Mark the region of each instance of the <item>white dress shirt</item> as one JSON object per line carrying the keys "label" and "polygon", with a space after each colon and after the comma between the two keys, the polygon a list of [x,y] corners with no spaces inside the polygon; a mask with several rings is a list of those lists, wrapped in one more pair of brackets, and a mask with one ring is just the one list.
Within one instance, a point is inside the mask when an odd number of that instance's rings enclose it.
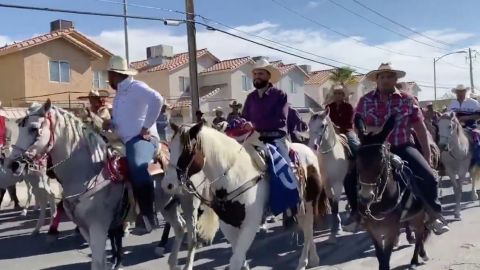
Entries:
{"label": "white dress shirt", "polygon": [[461,103],[457,100],[453,100],[450,105],[448,109],[448,111],[461,112],[465,113],[469,112],[473,112],[480,111],[480,103],[477,101],[471,98],[467,98]]}
{"label": "white dress shirt", "polygon": [[142,128],[148,128],[152,136],[159,138],[155,123],[160,113],[164,100],[162,96],[143,82],[134,80],[130,77],[118,84],[117,91],[113,104],[113,126],[115,131],[120,137],[125,144],[140,133]]}

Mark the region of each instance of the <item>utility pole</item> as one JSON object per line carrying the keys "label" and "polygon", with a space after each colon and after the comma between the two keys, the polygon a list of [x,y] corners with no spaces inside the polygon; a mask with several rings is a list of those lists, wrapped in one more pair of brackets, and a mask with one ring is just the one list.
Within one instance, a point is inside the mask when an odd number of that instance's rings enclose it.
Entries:
{"label": "utility pole", "polygon": [[437,99],[437,95],[436,82],[436,60],[434,57],[433,64],[434,82],[433,80],[434,84],[434,101],[438,100]]}
{"label": "utility pole", "polygon": [[472,93],[476,92],[475,91],[474,87],[473,74],[472,56],[472,51],[470,47],[469,49],[469,63],[470,79],[470,85]]}
{"label": "utility pole", "polygon": [[123,4],[124,22],[124,33],[125,39],[124,37],[125,47],[125,55],[127,63],[130,64],[129,58],[128,33],[127,16],[127,0],[123,0]]}
{"label": "utility pole", "polygon": [[195,115],[196,111],[200,109],[198,87],[197,59],[196,38],[196,33],[194,19],[195,21],[194,9],[194,5],[193,0],[185,0],[186,6],[186,19],[188,47],[189,59],[190,88],[191,94],[192,116],[192,121],[195,121]]}

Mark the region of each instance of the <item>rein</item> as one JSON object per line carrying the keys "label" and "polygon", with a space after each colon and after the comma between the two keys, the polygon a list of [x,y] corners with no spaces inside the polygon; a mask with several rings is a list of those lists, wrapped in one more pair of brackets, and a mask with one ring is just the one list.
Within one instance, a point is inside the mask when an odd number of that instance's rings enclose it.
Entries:
{"label": "rein", "polygon": [[[321,133],[321,137],[320,134],[317,138],[317,140],[319,139],[318,145],[322,146],[323,141],[325,137],[324,135],[331,123],[330,121],[327,121],[327,123],[323,128]],[[321,154],[326,154],[332,151],[334,151],[333,150],[337,143],[336,133],[334,131],[332,136],[334,140],[333,144],[330,148],[326,150],[320,151]],[[329,131],[332,133],[330,130]]]}
{"label": "rein", "polygon": [[[383,200],[383,196],[386,190],[386,188],[389,182],[393,181],[393,169],[391,163],[391,157],[389,157],[389,147],[384,144],[372,144],[363,146],[359,148],[364,148],[376,146],[381,146],[383,149],[383,154],[384,158],[382,161],[383,166],[381,170],[375,179],[375,183],[368,183],[361,180],[359,175],[358,178],[358,182],[361,186],[374,187],[376,191],[373,198],[366,205],[366,209],[364,215],[376,221],[381,221],[385,219],[385,216],[396,210],[400,204],[404,195],[407,190],[407,188],[400,192],[397,198],[396,204],[391,208],[387,210],[380,213],[380,214],[384,215],[384,217],[377,217],[372,213],[371,206],[379,203]],[[397,185],[397,190],[400,191],[401,190],[399,182]],[[386,179],[383,182],[382,179]]]}

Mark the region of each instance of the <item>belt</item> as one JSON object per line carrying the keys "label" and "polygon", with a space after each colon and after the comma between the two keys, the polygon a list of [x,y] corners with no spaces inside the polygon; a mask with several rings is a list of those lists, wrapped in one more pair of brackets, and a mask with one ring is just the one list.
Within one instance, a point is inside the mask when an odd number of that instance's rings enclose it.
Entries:
{"label": "belt", "polygon": [[261,137],[282,137],[286,135],[286,133],[281,131],[264,131],[266,132],[260,131],[259,133]]}

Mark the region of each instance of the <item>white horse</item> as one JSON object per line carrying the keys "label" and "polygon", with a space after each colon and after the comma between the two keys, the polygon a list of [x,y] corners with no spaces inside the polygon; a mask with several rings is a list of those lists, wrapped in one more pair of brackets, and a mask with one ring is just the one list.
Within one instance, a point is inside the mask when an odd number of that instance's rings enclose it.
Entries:
{"label": "white horse", "polygon": [[[233,139],[211,128],[204,127],[202,122],[191,127],[187,126],[178,127],[172,123],[172,128],[175,133],[170,144],[171,160],[162,185],[167,191],[174,192],[182,187],[192,191],[206,204],[213,208],[220,219],[220,227],[224,235],[232,246],[233,254],[230,260],[229,270],[249,269],[246,259],[246,253],[254,239],[267,203],[269,191],[268,183],[264,172],[254,163],[254,159],[249,155],[243,146]],[[313,239],[313,223],[316,212],[322,214],[328,211],[328,204],[318,166],[318,161],[315,155],[307,146],[293,143],[291,147],[298,153],[302,168],[305,173],[306,181],[301,184],[301,192],[305,212],[299,211],[297,219],[304,233],[305,242],[297,269],[306,269],[307,265],[314,266],[318,265],[319,259]],[[210,197],[205,197],[196,190],[191,176],[203,170],[209,185]]]}
{"label": "white horse", "polygon": [[442,115],[438,123],[439,141],[438,145],[441,151],[441,161],[445,168],[446,173],[449,177],[453,187],[456,205],[454,215],[456,219],[460,219],[462,188],[462,183],[466,178],[469,171],[472,181],[471,200],[478,200],[478,198],[475,187],[476,181],[480,181],[480,167],[476,165],[471,166],[471,161],[473,152],[473,148],[454,112],[450,112]]}
{"label": "white horse", "polygon": [[[115,184],[110,181],[110,174],[105,171],[104,161],[106,156],[106,145],[101,137],[83,124],[81,120],[71,113],[51,105],[50,99],[43,106],[31,108],[26,116],[20,123],[19,137],[11,154],[11,159],[28,162],[36,162],[47,154],[51,156],[55,174],[63,186],[64,206],[66,213],[79,228],[82,235],[90,245],[92,256],[91,270],[103,270],[108,269],[105,259],[105,250],[108,231],[124,197],[124,184]],[[183,234],[178,224],[183,221],[179,215],[176,207],[166,207],[170,201],[171,197],[164,193],[160,187],[155,190],[156,196],[156,209],[160,210],[165,219],[172,224],[176,234]],[[180,244],[175,243],[174,249],[179,248]]]}
{"label": "white horse", "polygon": [[309,122],[309,147],[316,150],[320,168],[326,184],[328,185],[327,194],[331,202],[333,220],[331,228],[331,233],[328,240],[329,243],[336,243],[336,237],[342,229],[341,226],[341,219],[339,213],[339,202],[343,189],[343,183],[346,175],[349,169],[350,163],[347,153],[344,146],[341,141],[343,140],[335,131],[334,125],[329,116],[329,109],[313,113]]}

